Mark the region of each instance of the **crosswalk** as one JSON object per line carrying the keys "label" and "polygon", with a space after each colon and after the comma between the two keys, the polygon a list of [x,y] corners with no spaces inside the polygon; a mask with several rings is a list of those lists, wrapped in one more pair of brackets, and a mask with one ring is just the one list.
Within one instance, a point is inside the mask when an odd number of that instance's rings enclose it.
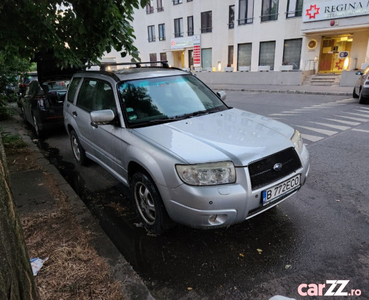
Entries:
{"label": "crosswalk", "polygon": [[[308,121],[308,124],[301,125],[297,125],[290,124],[300,131],[305,143],[307,144],[320,141],[327,137],[333,136],[341,132],[349,130],[365,133],[369,133],[369,130],[353,128],[364,123],[369,122],[369,107],[357,106],[352,109],[351,111],[332,115],[327,118],[323,118],[319,121]],[[317,104],[307,107],[299,108],[278,113],[269,114],[269,117],[279,120],[285,120],[291,117],[295,117],[302,114],[308,114],[315,113],[315,110],[327,109],[352,103],[357,103],[357,99],[349,98],[348,99],[344,99],[333,102]]]}

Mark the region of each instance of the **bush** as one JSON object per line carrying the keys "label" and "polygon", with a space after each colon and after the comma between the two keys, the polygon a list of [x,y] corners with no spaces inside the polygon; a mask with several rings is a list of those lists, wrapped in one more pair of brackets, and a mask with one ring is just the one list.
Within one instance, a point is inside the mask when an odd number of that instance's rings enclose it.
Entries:
{"label": "bush", "polygon": [[0,126],[0,134],[3,144],[5,148],[10,148],[15,149],[24,148],[27,144],[23,141],[22,137],[18,134],[12,134],[8,132],[6,132],[4,128]]}

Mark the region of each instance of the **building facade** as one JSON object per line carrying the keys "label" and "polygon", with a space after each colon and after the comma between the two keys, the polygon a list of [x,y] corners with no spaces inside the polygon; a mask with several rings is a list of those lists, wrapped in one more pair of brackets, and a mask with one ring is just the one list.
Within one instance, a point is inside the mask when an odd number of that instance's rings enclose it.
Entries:
{"label": "building facade", "polygon": [[[135,30],[136,44],[142,61],[168,60],[170,65],[181,68],[216,72],[233,71],[289,70],[312,71],[322,73],[340,73],[344,70],[354,70],[369,62],[369,0],[357,1],[349,0],[152,0],[145,8],[135,11],[133,26]],[[124,62],[119,54],[113,51],[105,56],[104,61]]]}

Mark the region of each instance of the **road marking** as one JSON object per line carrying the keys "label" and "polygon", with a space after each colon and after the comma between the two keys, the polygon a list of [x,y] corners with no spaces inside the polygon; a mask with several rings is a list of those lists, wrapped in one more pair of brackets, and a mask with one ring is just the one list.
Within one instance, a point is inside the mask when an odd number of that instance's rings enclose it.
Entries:
{"label": "road marking", "polygon": [[273,113],[275,114],[270,114],[267,116],[294,116],[294,114],[290,114],[278,113]]}
{"label": "road marking", "polygon": [[314,142],[316,142],[323,139],[323,137],[320,137],[307,134],[301,133],[301,135],[304,140],[308,140]]}
{"label": "road marking", "polygon": [[357,129],[352,129],[352,131],[362,132],[369,133],[369,130]]}
{"label": "road marking", "polygon": [[357,116],[367,118],[369,118],[369,115],[367,115],[356,113],[348,112],[348,114]]}
{"label": "road marking", "polygon": [[351,127],[339,125],[330,124],[326,123],[314,122],[310,121],[310,123],[316,124],[332,128],[344,131],[350,129]]}
{"label": "road marking", "polygon": [[357,102],[358,101],[352,98],[346,98],[348,99],[344,99],[336,101],[336,102],[343,103]]}
{"label": "road marking", "polygon": [[368,112],[369,108],[368,110],[359,109],[361,110],[356,109],[355,111],[361,112],[368,113],[369,111]]}
{"label": "road marking", "polygon": [[302,128],[309,130],[323,134],[329,136],[331,136],[338,133],[337,131],[334,131],[322,129],[310,127],[304,126],[298,126],[300,125],[296,126]]}
{"label": "road marking", "polygon": [[343,120],[334,119],[324,118],[327,120],[340,123],[343,124],[354,126],[360,125],[361,123],[349,121]]}
{"label": "road marking", "polygon": [[362,122],[368,122],[369,120],[367,119],[352,117],[346,116],[336,115],[336,116],[352,120]]}

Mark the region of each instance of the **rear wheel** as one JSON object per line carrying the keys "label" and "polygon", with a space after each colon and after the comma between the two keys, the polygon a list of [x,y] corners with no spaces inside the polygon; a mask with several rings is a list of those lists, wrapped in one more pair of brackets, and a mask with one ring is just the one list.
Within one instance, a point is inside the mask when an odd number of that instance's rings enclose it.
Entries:
{"label": "rear wheel", "polygon": [[133,176],[131,182],[131,187],[132,197],[134,201],[136,209],[140,218],[143,223],[145,228],[152,233],[156,234],[160,234],[171,227],[172,222],[169,217],[166,210],[159,193],[153,181],[147,173],[143,171],[137,171]]}
{"label": "rear wheel", "polygon": [[75,159],[81,166],[85,166],[87,163],[88,159],[85,153],[85,151],[81,145],[78,137],[75,131],[73,129],[70,133],[70,141],[73,154],[73,155]]}

